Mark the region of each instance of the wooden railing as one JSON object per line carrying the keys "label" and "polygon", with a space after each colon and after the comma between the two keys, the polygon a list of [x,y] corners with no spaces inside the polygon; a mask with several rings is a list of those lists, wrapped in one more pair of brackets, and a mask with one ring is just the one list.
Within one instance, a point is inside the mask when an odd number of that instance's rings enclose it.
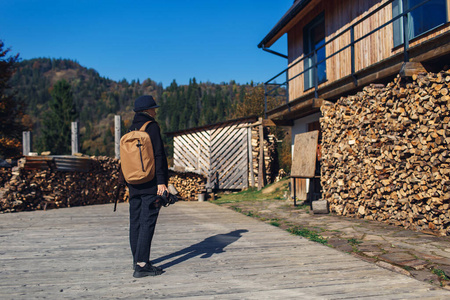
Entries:
{"label": "wooden railing", "polygon": [[[293,80],[313,69],[314,89],[314,98],[319,98],[319,85],[317,73],[318,66],[333,57],[337,55],[345,50],[350,48],[351,54],[351,75],[354,79],[355,85],[357,85],[355,73],[355,44],[365,39],[376,32],[391,24],[397,20],[402,19],[403,27],[403,53],[405,62],[409,61],[409,56],[408,52],[409,48],[409,31],[404,29],[408,28],[408,14],[419,7],[432,0],[425,0],[414,6],[408,9],[404,9],[403,12],[394,17],[390,20],[377,27],[371,31],[356,39],[354,33],[356,25],[357,26],[383,9],[395,0],[389,0],[384,3],[350,26],[326,42],[321,46],[305,55],[300,59],[264,83],[265,95],[265,118],[267,118],[268,104],[268,96],[281,87],[286,87],[286,104],[289,108],[289,83]],[[331,54],[327,56],[321,61],[317,61],[317,52],[339,38],[348,33],[350,33],[350,43]],[[295,66],[309,58],[312,58],[313,62],[311,66],[305,69],[301,72],[289,78],[289,71]],[[284,74],[286,78],[284,82],[279,84],[274,81]],[[406,0],[401,0],[404,8],[406,7]]]}

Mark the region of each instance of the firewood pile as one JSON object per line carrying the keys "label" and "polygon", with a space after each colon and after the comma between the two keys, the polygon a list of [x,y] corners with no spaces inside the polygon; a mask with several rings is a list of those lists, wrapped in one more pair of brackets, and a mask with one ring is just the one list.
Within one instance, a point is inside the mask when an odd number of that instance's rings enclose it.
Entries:
{"label": "firewood pile", "polygon": [[322,177],[323,197],[329,201],[330,210],[340,215],[375,220],[443,236],[450,235],[450,126],[450,71],[442,71],[438,73],[423,73],[406,79],[398,77],[386,86],[378,84],[368,86],[356,95],[339,99],[336,104],[323,105],[321,122],[322,134]]}
{"label": "firewood pile", "polygon": [[173,184],[179,193],[180,200],[193,201],[197,200],[197,194],[203,191],[206,182],[206,178],[202,175],[196,173],[190,172],[181,172],[169,171],[169,184]]}
{"label": "firewood pile", "polygon": [[4,186],[10,180],[12,176],[11,172],[11,168],[0,168],[0,188]]}
{"label": "firewood pile", "polygon": [[[1,190],[0,195],[0,212],[10,212],[36,210],[51,208],[55,208],[108,203],[114,202],[115,191],[118,185],[118,164],[116,159],[105,157],[96,157],[92,159],[91,168],[89,172],[61,172],[50,169],[31,169],[21,168],[11,172],[11,177]],[[123,187],[119,193],[120,202],[126,200],[125,190]]]}
{"label": "firewood pile", "polygon": [[[270,128],[265,126],[263,130],[264,139],[263,143],[264,147],[264,161],[265,179],[265,183],[268,184],[275,182],[279,170],[279,166],[277,148],[277,144],[274,135],[270,134]],[[260,153],[260,149],[259,126],[252,127],[252,147],[253,169],[254,176],[256,184],[258,181],[259,159]],[[249,181],[250,183],[250,176]]]}
{"label": "firewood pile", "polygon": [[[49,208],[57,208],[98,204],[114,203],[118,187],[119,189],[118,196],[119,202],[127,202],[129,198],[128,188],[118,185],[118,160],[113,158],[101,156],[102,157],[91,157],[91,164],[89,172],[61,172],[49,167],[45,169],[30,169],[23,160],[20,164],[21,168],[15,168],[13,172],[11,168],[0,168],[0,213],[37,210],[41,210]],[[205,181],[204,176],[193,173],[180,173],[171,171],[169,181],[176,187],[179,192],[181,200],[195,200]]]}

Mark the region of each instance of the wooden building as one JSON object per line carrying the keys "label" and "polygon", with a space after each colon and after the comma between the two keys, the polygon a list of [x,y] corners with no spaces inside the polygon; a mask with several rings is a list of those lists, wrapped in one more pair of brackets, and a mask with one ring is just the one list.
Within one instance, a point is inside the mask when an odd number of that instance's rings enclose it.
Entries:
{"label": "wooden building", "polygon": [[248,117],[189,129],[167,133],[166,134],[173,137],[174,143],[174,170],[195,172],[204,175],[207,179],[206,188],[217,189],[241,189],[249,187],[249,161],[252,161],[251,140],[251,125],[257,121],[257,117]]}
{"label": "wooden building", "polygon": [[[449,30],[450,0],[296,0],[291,7],[259,44],[259,48],[286,58],[287,66],[283,71],[266,82],[266,117],[281,126],[292,126],[292,145],[296,134],[319,129],[320,109],[325,100],[335,102],[340,97],[354,94],[369,84],[388,82],[400,73],[407,75],[419,70],[437,71],[450,62],[450,34]],[[271,93],[283,85],[288,91],[285,104],[276,106],[268,101]],[[281,54],[269,49],[283,34],[287,34],[288,46],[288,55]],[[285,82],[279,85],[280,80]]]}

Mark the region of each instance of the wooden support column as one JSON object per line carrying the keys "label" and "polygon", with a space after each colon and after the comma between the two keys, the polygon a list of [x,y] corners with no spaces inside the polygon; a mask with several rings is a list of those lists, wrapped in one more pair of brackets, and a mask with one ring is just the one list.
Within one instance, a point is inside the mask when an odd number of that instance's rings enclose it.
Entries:
{"label": "wooden support column", "polygon": [[121,116],[119,115],[115,115],[114,122],[115,120],[115,157],[116,159],[120,159],[120,148],[121,130]]}
{"label": "wooden support column", "polygon": [[72,137],[71,141],[72,155],[79,152],[79,129],[78,122],[72,122],[71,125],[72,132],[71,139]]}
{"label": "wooden support column", "polygon": [[252,144],[252,129],[253,128],[249,127],[247,129],[248,148],[248,158],[249,162],[250,180],[250,186],[253,187],[255,186],[255,182],[253,165],[253,161]]}
{"label": "wooden support column", "polygon": [[258,176],[258,190],[260,190],[264,187],[265,175],[265,171],[264,150],[264,135],[262,122],[262,118],[258,118],[261,125],[259,125],[259,143],[260,151],[259,155]]}

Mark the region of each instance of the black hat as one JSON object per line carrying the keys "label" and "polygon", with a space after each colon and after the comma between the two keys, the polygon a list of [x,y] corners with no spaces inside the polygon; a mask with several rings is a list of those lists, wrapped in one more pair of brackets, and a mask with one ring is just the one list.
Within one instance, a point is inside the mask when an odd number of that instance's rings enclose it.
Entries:
{"label": "black hat", "polygon": [[137,112],[153,108],[157,108],[159,107],[152,96],[148,95],[144,95],[139,97],[135,100],[134,107],[134,111]]}

